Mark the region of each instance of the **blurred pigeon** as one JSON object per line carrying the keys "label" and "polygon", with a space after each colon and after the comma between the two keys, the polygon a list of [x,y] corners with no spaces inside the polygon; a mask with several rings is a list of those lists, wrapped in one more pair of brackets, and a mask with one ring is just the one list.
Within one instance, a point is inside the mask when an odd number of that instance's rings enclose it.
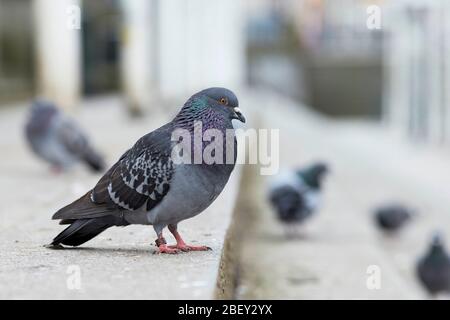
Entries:
{"label": "blurred pigeon", "polygon": [[[61,224],[71,224],[55,238],[51,245],[56,246],[61,244],[77,246],[91,239],[111,226],[125,226],[131,224],[152,225],[158,237],[156,241],[160,253],[176,253],[180,251],[201,250],[209,250],[207,246],[192,246],[185,243],[177,231],[177,224],[202,212],[216,199],[225,186],[234,167],[234,161],[227,162],[219,161],[208,164],[204,161],[190,163],[174,161],[172,150],[177,143],[171,138],[175,130],[184,129],[191,143],[194,139],[194,123],[202,123],[203,130],[214,129],[225,136],[226,130],[233,130],[232,118],[245,123],[245,119],[241,113],[236,96],[229,90],[222,88],[209,88],[195,94],[185,103],[181,110],[172,121],[139,139],[133,147],[124,153],[99,181],[96,186],[79,199],[55,213],[52,219],[62,219]],[[166,225],[178,243],[173,246],[167,246],[162,232]],[[237,147],[236,139],[233,134],[231,143],[234,159],[236,161]],[[204,142],[196,149],[202,153],[210,145]]]}
{"label": "blurred pigeon", "polygon": [[328,171],[327,165],[321,163],[316,163],[308,167],[295,171],[285,171],[274,177],[269,186],[269,200],[276,212],[278,219],[285,224],[301,224],[317,210],[320,204],[322,179]]}
{"label": "blurred pigeon", "polygon": [[442,239],[439,234],[435,234],[428,251],[425,256],[420,259],[417,266],[417,275],[423,285],[431,294],[446,293],[450,293],[450,258],[445,249]]}
{"label": "blurred pigeon", "polygon": [[93,171],[103,171],[104,167],[104,162],[102,158],[90,145],[87,138],[80,128],[70,119],[68,118],[51,103],[40,100],[36,100],[31,107],[31,112],[26,124],[25,132],[27,140],[35,154],[48,162],[57,170],[66,169],[78,161],[84,161]]}
{"label": "blurred pigeon", "polygon": [[400,229],[406,223],[411,219],[414,214],[414,212],[408,208],[400,204],[392,204],[377,208],[374,212],[375,221],[379,228],[385,231],[390,232],[394,232]]}

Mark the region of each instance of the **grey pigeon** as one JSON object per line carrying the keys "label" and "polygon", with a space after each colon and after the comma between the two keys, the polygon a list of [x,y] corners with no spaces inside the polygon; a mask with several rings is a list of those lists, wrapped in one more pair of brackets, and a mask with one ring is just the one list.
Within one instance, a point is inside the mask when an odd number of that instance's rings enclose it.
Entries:
{"label": "grey pigeon", "polygon": [[412,210],[400,204],[388,204],[375,209],[374,214],[375,221],[378,227],[382,230],[386,232],[392,233],[398,231],[402,227],[413,217],[414,213]]}
{"label": "grey pigeon", "polygon": [[[160,253],[176,253],[180,251],[207,250],[207,246],[192,246],[185,243],[177,230],[178,223],[194,216],[206,209],[218,196],[225,186],[234,168],[237,151],[237,142],[234,136],[232,120],[235,119],[246,122],[238,106],[238,99],[230,90],[223,88],[209,88],[195,94],[187,101],[172,121],[140,138],[106,173],[99,181],[96,186],[79,199],[55,213],[52,219],[62,219],[61,224],[71,224],[52,241],[53,246],[63,245],[77,246],[91,239],[111,226],[125,226],[131,224],[152,225],[158,237],[156,241]],[[204,161],[191,163],[174,161],[172,151],[176,143],[171,136],[176,129],[185,129],[192,138],[195,132],[194,124],[200,121],[203,127],[203,132],[207,129],[215,129],[224,135],[231,130],[234,159],[230,162],[218,162],[208,164]],[[168,247],[162,233],[166,225],[178,243]],[[209,144],[203,142],[200,147],[204,150]]]}
{"label": "grey pigeon", "polygon": [[278,219],[283,223],[288,225],[295,224],[301,224],[315,212],[316,212],[320,204],[321,198],[321,190],[323,177],[328,171],[328,167],[323,163],[316,163],[301,170],[287,170],[279,174],[273,178],[269,186],[268,198],[277,215]]}
{"label": "grey pigeon", "polygon": [[42,100],[38,100],[32,103],[30,115],[27,121],[25,129],[26,137],[29,144],[36,155],[48,162],[58,171],[68,168],[79,161],[86,163],[93,171],[103,171],[104,167],[104,162],[102,158],[91,146],[86,136],[76,123],[67,117],[51,103]]}
{"label": "grey pigeon", "polygon": [[427,253],[419,261],[417,267],[417,274],[419,279],[428,292],[434,295],[441,293],[450,293],[450,258],[446,251],[442,238],[439,234],[435,234]]}

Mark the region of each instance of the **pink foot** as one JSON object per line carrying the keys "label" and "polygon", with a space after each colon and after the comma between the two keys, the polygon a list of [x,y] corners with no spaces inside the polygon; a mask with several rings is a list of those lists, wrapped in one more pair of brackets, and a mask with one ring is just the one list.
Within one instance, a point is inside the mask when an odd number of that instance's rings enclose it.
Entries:
{"label": "pink foot", "polygon": [[172,245],[168,246],[168,248],[173,249],[177,249],[185,252],[192,251],[205,251],[212,250],[210,247],[206,246],[196,246],[184,244],[179,244],[175,245]]}
{"label": "pink foot", "polygon": [[170,248],[172,247],[165,245],[167,244],[161,244],[158,248],[159,252],[158,250],[156,253],[161,254],[165,253],[166,254],[175,254],[179,253],[180,250],[176,248]]}

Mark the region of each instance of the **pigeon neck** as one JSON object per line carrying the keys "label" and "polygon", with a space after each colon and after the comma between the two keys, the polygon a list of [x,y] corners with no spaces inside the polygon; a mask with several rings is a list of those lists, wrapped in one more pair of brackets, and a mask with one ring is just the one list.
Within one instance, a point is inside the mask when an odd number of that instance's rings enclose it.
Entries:
{"label": "pigeon neck", "polygon": [[216,129],[224,131],[225,129],[232,128],[231,120],[226,118],[226,114],[221,113],[217,112],[212,108],[206,106],[202,106],[198,104],[189,104],[187,103],[180,112],[175,118],[173,122],[179,127],[186,129],[192,132],[194,131],[194,127],[197,123],[201,123],[203,132],[208,129]]}
{"label": "pigeon neck", "polygon": [[430,249],[430,255],[435,256],[439,256],[446,255],[444,247],[440,244],[433,244]]}

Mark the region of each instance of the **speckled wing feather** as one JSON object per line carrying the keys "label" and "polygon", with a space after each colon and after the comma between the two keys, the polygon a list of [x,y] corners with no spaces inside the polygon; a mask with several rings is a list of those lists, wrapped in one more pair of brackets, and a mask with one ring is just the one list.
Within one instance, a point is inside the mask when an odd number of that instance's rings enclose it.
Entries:
{"label": "speckled wing feather", "polygon": [[[107,188],[108,194],[111,200],[122,208],[129,210],[135,210],[141,207],[146,203],[148,211],[155,206],[168,192],[173,169],[170,155],[160,150],[153,148],[147,148],[140,151],[140,148],[135,148],[130,151],[128,155],[121,160],[119,164],[112,173]],[[96,192],[97,187],[94,189],[93,196],[94,202]]]}
{"label": "speckled wing feather", "polygon": [[165,126],[155,131],[150,133],[143,137],[129,150],[125,153],[113,167],[102,177],[93,190],[78,200],[57,212],[52,219],[74,219],[98,217],[110,214],[114,211],[123,210],[135,211],[145,205],[148,211],[157,205],[164,197],[168,193],[173,172],[173,163],[170,156],[170,130]]}

